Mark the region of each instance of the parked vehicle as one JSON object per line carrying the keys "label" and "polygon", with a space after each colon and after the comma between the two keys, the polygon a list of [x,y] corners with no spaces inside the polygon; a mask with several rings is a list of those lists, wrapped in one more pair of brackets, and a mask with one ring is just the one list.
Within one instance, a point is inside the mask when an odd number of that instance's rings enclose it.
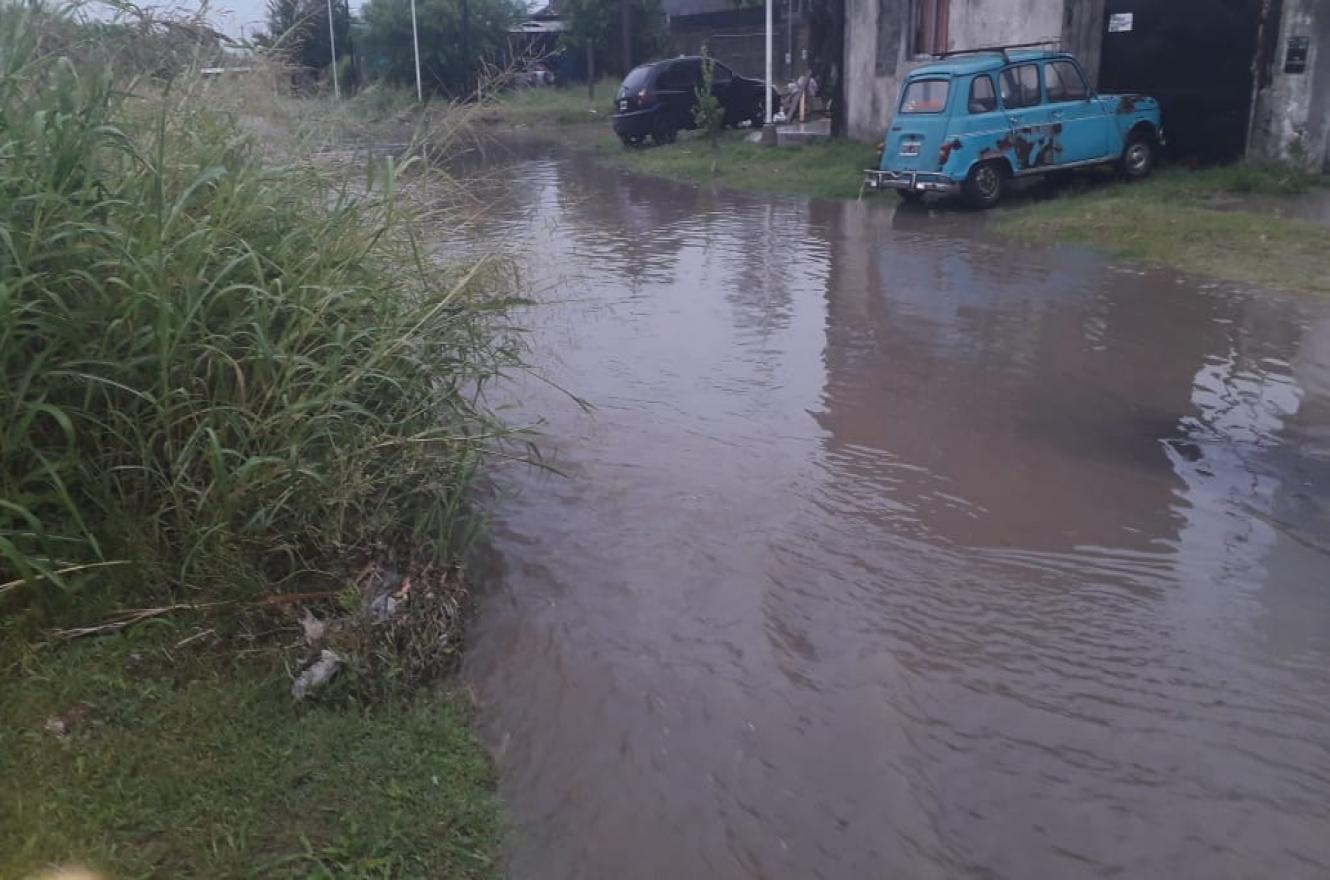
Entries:
{"label": "parked vehicle", "polygon": [[[612,121],[614,131],[626,146],[639,145],[649,136],[659,145],[674,142],[679,129],[695,129],[694,110],[697,104],[697,91],[703,83],[703,58],[698,56],[681,56],[638,66],[628,74],[617,93]],[[724,125],[736,126],[748,120],[755,126],[762,126],[765,116],[764,86],[761,81],[737,75],[724,64],[714,60],[712,90],[724,111]],[[772,89],[773,108],[779,106],[778,94]]]}
{"label": "parked vehicle", "polygon": [[865,184],[872,189],[894,189],[907,201],[919,201],[927,193],[961,194],[969,204],[983,208],[997,204],[1011,179],[1079,167],[1116,164],[1125,178],[1143,178],[1151,172],[1164,139],[1159,105],[1155,99],[1135,94],[1096,95],[1076,58],[1067,53],[1011,48],[950,53],[937,62],[914,69],[903,85],[896,113],[884,135],[879,168],[867,171]]}

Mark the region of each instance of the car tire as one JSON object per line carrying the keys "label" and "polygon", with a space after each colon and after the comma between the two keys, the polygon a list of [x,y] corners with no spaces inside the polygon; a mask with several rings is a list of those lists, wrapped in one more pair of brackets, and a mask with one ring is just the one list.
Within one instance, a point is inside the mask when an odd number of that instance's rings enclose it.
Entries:
{"label": "car tire", "polygon": [[672,143],[677,139],[677,128],[672,121],[663,115],[658,114],[654,122],[652,130],[652,138],[655,143],[660,146]]}
{"label": "car tire", "polygon": [[1139,180],[1149,176],[1155,164],[1156,146],[1154,139],[1149,135],[1137,132],[1129,137],[1123,151],[1119,164],[1119,172],[1125,180]]}
{"label": "car tire", "polygon": [[638,147],[643,143],[643,136],[620,135],[620,139],[624,147],[630,149]]}
{"label": "car tire", "polygon": [[995,206],[1001,199],[1006,183],[1006,170],[1000,162],[980,162],[972,166],[962,186],[962,194],[966,203],[975,208],[986,209]]}

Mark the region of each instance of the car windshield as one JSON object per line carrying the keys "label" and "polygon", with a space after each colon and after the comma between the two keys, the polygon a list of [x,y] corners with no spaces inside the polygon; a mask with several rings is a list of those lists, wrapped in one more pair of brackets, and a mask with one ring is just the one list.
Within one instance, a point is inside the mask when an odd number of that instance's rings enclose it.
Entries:
{"label": "car windshield", "polygon": [[652,68],[650,65],[644,65],[636,68],[629,72],[622,84],[623,89],[630,92],[639,90],[646,85]]}
{"label": "car windshield", "polygon": [[949,91],[950,81],[941,79],[927,79],[910,82],[906,87],[902,100],[900,113],[938,113],[945,109]]}

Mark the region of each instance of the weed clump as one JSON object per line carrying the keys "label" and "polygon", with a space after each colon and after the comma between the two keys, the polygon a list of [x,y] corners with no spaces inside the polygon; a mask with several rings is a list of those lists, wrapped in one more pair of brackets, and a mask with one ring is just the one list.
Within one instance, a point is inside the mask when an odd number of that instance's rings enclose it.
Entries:
{"label": "weed clump", "polygon": [[488,382],[518,361],[518,351],[504,318],[513,276],[504,262],[444,265],[422,247],[411,207],[398,196],[405,171],[389,160],[355,177],[305,160],[274,167],[229,117],[215,110],[203,80],[182,73],[166,85],[148,75],[125,81],[104,65],[83,65],[67,18],[36,7],[0,4],[0,610],[44,621],[132,603],[251,598],[268,591],[343,584],[349,560],[369,546],[409,547],[421,564],[448,566],[470,531],[467,495],[501,426],[484,402]]}

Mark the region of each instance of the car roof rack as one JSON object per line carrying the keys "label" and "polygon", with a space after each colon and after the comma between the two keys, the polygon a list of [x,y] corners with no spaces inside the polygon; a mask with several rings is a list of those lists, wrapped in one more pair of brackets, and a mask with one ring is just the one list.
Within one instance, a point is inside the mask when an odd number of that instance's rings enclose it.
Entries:
{"label": "car roof rack", "polygon": [[938,53],[934,53],[934,57],[941,58],[947,58],[959,55],[989,53],[1001,53],[1005,61],[1011,61],[1008,50],[1017,49],[1033,48],[1047,46],[1059,45],[1061,41],[1054,39],[1040,41],[964,49],[950,50]]}

